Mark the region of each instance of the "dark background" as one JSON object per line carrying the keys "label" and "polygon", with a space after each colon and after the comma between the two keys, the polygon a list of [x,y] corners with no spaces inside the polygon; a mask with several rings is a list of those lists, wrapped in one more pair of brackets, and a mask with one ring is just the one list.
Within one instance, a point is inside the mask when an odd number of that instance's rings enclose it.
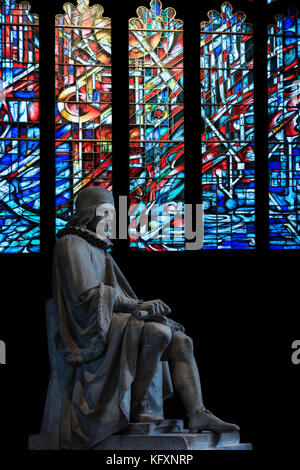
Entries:
{"label": "dark background", "polygon": [[[161,298],[172,307],[175,319],[185,325],[187,333],[193,337],[206,406],[220,417],[241,425],[241,441],[252,442],[256,450],[273,448],[294,449],[300,444],[299,380],[300,368],[291,363],[291,343],[300,337],[298,305],[298,278],[299,250],[268,251],[267,151],[266,147],[267,125],[266,48],[266,25],[273,22],[275,12],[287,13],[288,2],[278,1],[266,7],[262,1],[231,1],[233,7],[247,12],[247,21],[255,26],[256,122],[256,221],[257,250],[196,251],[181,253],[152,253],[130,252],[127,241],[116,241],[113,255],[138,295],[144,299]],[[44,303],[51,295],[51,256],[54,244],[54,113],[54,15],[62,12],[63,2],[54,1],[46,3],[32,0],[32,11],[40,15],[41,51],[41,254],[1,255],[1,293],[0,338],[7,344],[7,365],[0,367],[0,398],[1,438],[0,447],[26,449],[28,435],[38,433],[43,411],[49,372],[44,315]],[[206,20],[209,8],[220,11],[221,1],[192,2],[173,0],[163,0],[163,7],[174,7],[185,28],[185,127],[186,149],[186,202],[201,202],[200,175],[201,166],[199,142],[200,128],[199,66],[199,22]],[[113,130],[114,196],[126,195],[128,186],[128,118],[127,19],[136,16],[136,7],[143,5],[149,7],[148,0],[120,2],[112,0],[98,0],[104,7],[104,16],[112,17],[113,39]],[[166,404],[166,417],[184,417],[184,411],[177,396]]]}

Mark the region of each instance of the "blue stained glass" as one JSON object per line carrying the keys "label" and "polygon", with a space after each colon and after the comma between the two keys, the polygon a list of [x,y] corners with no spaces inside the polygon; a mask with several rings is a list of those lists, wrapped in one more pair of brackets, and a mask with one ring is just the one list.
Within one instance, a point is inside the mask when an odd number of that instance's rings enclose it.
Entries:
{"label": "blue stained glass", "polygon": [[[138,17],[129,20],[129,101],[130,117],[129,121],[130,143],[130,198],[131,206],[142,205],[147,215],[144,220],[132,214],[130,224],[130,246],[136,249],[150,251],[183,251],[185,247],[183,223],[184,177],[184,132],[183,101],[183,22],[175,18],[176,12],[172,7],[163,10],[160,0],[152,0],[149,9],[140,6],[137,11]],[[163,212],[162,217],[155,218],[157,207]],[[170,213],[171,206],[177,210],[175,222],[175,209]],[[168,213],[169,228],[166,222]]]}
{"label": "blue stained glass", "polygon": [[300,249],[300,191],[299,178],[300,166],[299,157],[300,147],[299,130],[300,114],[299,110],[300,88],[300,41],[296,34],[297,29],[300,30],[300,21],[294,9],[290,9],[287,17],[281,15],[276,17],[276,24],[268,26],[268,97],[269,119],[269,137],[268,141],[269,153],[269,229],[270,239],[269,243],[270,249]]}
{"label": "blue stained glass", "polygon": [[292,26],[294,25],[294,18],[286,18],[284,21],[284,28],[287,29]]}
{"label": "blue stained glass", "polygon": [[38,16],[30,13],[30,4],[26,2],[18,4],[11,0],[1,1],[0,10],[0,156],[0,218],[1,222],[0,237],[0,253],[19,253],[38,252],[40,243],[39,225],[40,191],[39,166],[39,61]]}
{"label": "blue stained glass", "polygon": [[228,1],[221,5],[221,12],[212,11],[208,14],[210,21],[201,23],[200,42],[201,106],[201,112],[203,132],[201,136],[202,146],[202,188],[204,212],[204,249],[255,249],[255,232],[254,228],[255,214],[254,172],[254,124],[253,33],[252,26],[246,23],[246,15],[241,12],[233,13],[233,7]]}
{"label": "blue stained glass", "polygon": [[221,45],[217,47],[216,47],[214,52],[216,57],[220,57],[219,56],[222,51],[222,47]]}

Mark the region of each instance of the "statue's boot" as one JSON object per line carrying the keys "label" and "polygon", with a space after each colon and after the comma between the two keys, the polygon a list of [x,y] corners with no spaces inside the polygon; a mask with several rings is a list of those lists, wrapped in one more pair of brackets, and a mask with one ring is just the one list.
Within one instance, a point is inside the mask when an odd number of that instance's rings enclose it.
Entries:
{"label": "statue's boot", "polygon": [[193,413],[189,417],[188,427],[191,433],[197,433],[198,431],[205,430],[220,433],[238,431],[240,430],[239,426],[234,424],[225,422],[218,418],[214,415],[208,410],[203,407],[202,409],[198,409]]}
{"label": "statue's boot", "polygon": [[172,335],[170,329],[164,325],[158,323],[150,322],[144,324],[142,342],[140,344],[136,372],[136,376],[131,388],[131,422],[141,423],[142,422],[155,422],[164,420],[163,416],[157,416],[152,410],[149,402],[147,398],[147,391],[156,372],[159,361],[164,351],[170,343]]}
{"label": "statue's boot", "polygon": [[153,413],[149,400],[146,397],[138,403],[133,406],[131,413],[131,422],[138,423],[156,423],[160,422],[164,420],[164,417]]}

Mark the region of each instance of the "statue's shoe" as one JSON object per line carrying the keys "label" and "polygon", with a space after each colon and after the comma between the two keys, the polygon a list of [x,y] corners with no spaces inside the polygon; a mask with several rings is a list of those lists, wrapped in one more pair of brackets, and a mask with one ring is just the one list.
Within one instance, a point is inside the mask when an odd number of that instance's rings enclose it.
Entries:
{"label": "statue's shoe", "polygon": [[164,420],[164,417],[153,413],[151,406],[148,400],[149,399],[143,399],[141,402],[134,407],[131,413],[131,417],[130,421],[133,423],[156,423],[160,422]]}
{"label": "statue's shoe", "polygon": [[140,414],[132,415],[130,421],[133,423],[154,423],[158,424],[160,422],[164,421],[164,417],[158,415],[154,415],[150,414],[142,413]]}
{"label": "statue's shoe", "polygon": [[204,409],[197,409],[194,413],[190,415],[189,420],[188,427],[191,433],[197,433],[198,431],[205,430],[219,433],[228,432],[238,431],[240,430],[239,426],[234,424],[225,422],[218,418],[214,415],[207,409],[203,408]]}

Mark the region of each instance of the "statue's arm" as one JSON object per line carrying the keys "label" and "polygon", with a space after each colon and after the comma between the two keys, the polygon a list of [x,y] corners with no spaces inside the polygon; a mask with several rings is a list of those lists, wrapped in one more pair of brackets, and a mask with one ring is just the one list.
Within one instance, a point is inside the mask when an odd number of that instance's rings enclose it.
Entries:
{"label": "statue's arm", "polygon": [[115,311],[120,312],[132,313],[141,318],[149,315],[153,316],[153,322],[154,320],[154,316],[159,315],[168,315],[171,313],[171,309],[164,302],[159,299],[148,301],[132,299],[119,294],[116,299],[115,304]]}
{"label": "statue's arm", "polygon": [[[74,305],[85,301],[96,293],[99,286],[99,279],[104,279],[105,269],[105,256],[103,253],[103,262],[97,266],[97,279],[91,261],[91,253],[86,242],[79,237],[71,235],[68,235],[61,238],[57,244],[56,249],[59,267],[65,282],[68,287],[68,292]],[[159,299],[148,301],[140,300],[132,298],[125,294],[121,288],[117,287],[114,294],[114,312],[132,313],[138,316],[143,316],[142,311],[149,315],[167,315],[171,313],[170,309],[164,302]]]}
{"label": "statue's arm", "polygon": [[[97,263],[97,279],[95,276],[95,271],[92,265],[91,258],[91,253],[89,249],[89,245],[79,237],[68,235],[59,240],[56,247],[59,268],[64,280],[67,285],[69,294],[73,303],[77,305],[87,300],[92,296],[98,292],[100,280],[105,278],[105,255],[103,252],[103,262]],[[132,313],[137,310],[138,306],[144,301],[132,298],[125,294],[118,285],[114,290],[114,312]]]}
{"label": "statue's arm", "polygon": [[116,296],[114,306],[114,311],[116,312],[131,313],[136,312],[139,307],[143,302],[143,300],[134,299],[127,296],[122,292],[120,288],[117,288]]}

